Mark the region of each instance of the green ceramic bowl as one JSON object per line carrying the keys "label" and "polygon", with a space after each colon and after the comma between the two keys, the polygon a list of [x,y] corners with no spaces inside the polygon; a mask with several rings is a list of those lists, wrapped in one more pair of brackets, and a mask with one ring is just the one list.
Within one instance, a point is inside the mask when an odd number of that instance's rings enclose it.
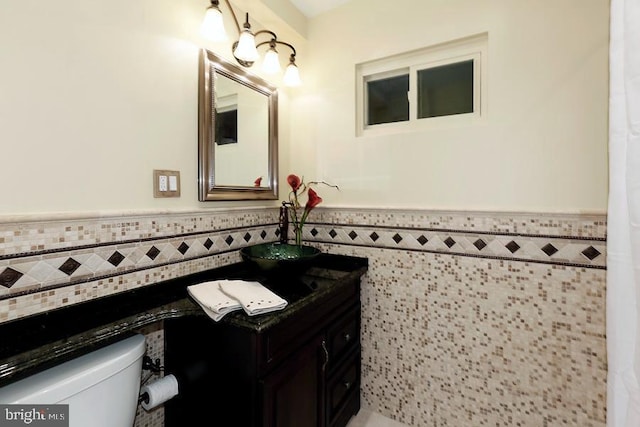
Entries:
{"label": "green ceramic bowl", "polygon": [[309,267],[314,259],[320,254],[320,250],[311,246],[301,245],[301,246],[283,243],[266,243],[241,248],[240,253],[243,260],[257,267],[261,270],[267,272],[285,272],[289,270],[292,272],[299,272]]}

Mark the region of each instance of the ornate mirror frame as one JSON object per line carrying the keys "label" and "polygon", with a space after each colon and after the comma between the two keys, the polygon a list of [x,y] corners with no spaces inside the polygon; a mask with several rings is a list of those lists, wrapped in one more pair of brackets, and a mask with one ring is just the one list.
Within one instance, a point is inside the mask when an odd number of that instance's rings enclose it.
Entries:
{"label": "ornate mirror frame", "polygon": [[[278,113],[277,88],[258,77],[249,73],[219,57],[204,48],[200,51],[199,76],[199,147],[198,151],[199,175],[199,201],[264,200],[274,200],[278,198]],[[215,157],[216,153],[215,134],[216,91],[215,83],[218,74],[266,96],[268,104],[268,160],[268,176],[262,178],[260,187],[252,186],[220,185],[215,181]],[[238,123],[238,127],[252,125]]]}

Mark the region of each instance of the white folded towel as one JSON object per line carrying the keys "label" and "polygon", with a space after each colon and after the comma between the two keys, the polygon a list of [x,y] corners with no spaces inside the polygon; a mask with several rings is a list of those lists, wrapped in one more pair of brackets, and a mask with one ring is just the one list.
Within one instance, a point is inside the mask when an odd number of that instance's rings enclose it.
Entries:
{"label": "white folded towel", "polygon": [[239,280],[230,280],[219,284],[220,288],[223,292],[237,300],[248,315],[252,316],[282,309],[287,306],[287,301],[277,295],[262,285],[258,282],[251,282]]}
{"label": "white folded towel", "polygon": [[204,282],[196,285],[192,285],[187,287],[188,292],[211,318],[218,322],[221,319],[228,313],[242,308],[241,304],[236,300],[223,292],[220,287],[221,283],[227,282],[225,279],[216,281]]}

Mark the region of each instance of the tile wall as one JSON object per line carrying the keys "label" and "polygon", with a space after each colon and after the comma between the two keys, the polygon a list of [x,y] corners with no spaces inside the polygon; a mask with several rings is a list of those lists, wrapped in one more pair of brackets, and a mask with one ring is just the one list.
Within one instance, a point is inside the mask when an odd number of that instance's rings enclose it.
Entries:
{"label": "tile wall", "polygon": [[387,212],[342,210],[324,211],[307,233],[326,251],[369,257],[371,267],[362,287],[363,405],[409,426],[606,426],[606,368],[605,305],[606,218],[602,216],[545,215],[473,213]]}
{"label": "tile wall", "polygon": [[[164,336],[163,321],[158,323],[141,328],[138,332],[146,336],[146,354],[154,362],[159,359],[161,366],[164,355]],[[145,410],[142,405],[138,405],[135,420],[134,427],[162,427],[164,424],[164,407],[161,405],[149,411]],[[164,374],[162,371],[158,373],[143,370],[141,380],[141,385],[148,384],[161,378]]]}
{"label": "tile wall", "polygon": [[[502,425],[507,426],[575,425],[604,427],[605,423],[606,345],[604,327],[605,308],[606,224],[605,216],[474,212],[446,212],[317,208],[305,229],[304,238],[327,251],[369,257],[371,267],[363,282],[363,404],[384,415],[412,426]],[[6,222],[0,225],[0,322],[210,268],[238,261],[239,247],[277,239],[277,209],[258,209],[46,221]],[[161,355],[162,327],[147,331],[151,352]],[[162,426],[162,413],[138,415],[137,425]]]}

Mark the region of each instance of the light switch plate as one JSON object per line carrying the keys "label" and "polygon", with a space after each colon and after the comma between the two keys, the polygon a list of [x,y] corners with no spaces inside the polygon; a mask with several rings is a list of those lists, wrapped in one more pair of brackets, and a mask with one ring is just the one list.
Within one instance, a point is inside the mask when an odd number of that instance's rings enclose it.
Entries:
{"label": "light switch plate", "polygon": [[154,198],[180,197],[180,171],[162,170],[153,170],[154,194]]}
{"label": "light switch plate", "polygon": [[173,175],[170,175],[169,178],[169,183],[168,190],[171,191],[177,191],[178,189],[178,183],[177,176]]}

